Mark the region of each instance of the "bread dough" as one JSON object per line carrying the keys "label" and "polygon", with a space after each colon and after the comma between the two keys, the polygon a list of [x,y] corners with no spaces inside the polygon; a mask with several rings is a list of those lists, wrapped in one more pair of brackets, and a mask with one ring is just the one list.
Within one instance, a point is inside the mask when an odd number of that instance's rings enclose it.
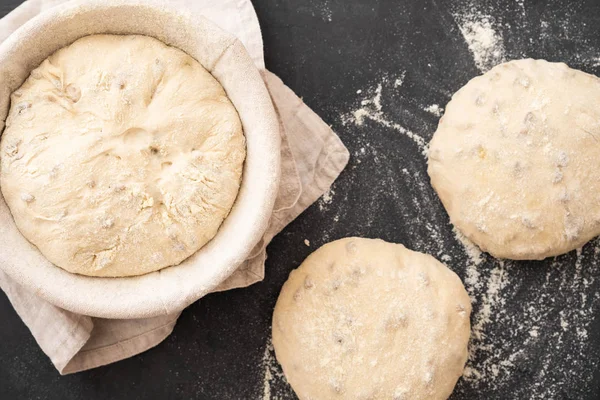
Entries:
{"label": "bread dough", "polygon": [[344,399],[371,400],[446,399],[451,393],[464,368],[470,331],[470,300],[458,276],[431,256],[408,250],[404,246],[377,239],[345,238],[325,245],[309,256],[298,269],[293,271],[283,287],[274,311],[272,331],[275,351],[287,379],[301,400]]}
{"label": "bread dough", "polygon": [[454,225],[483,250],[499,258],[520,259],[540,259],[561,254],[580,247],[600,232],[600,170],[597,166],[600,154],[600,81],[597,77],[569,68],[564,64],[528,59],[508,62],[497,66],[482,76],[473,79],[453,96],[430,144],[428,170],[431,180]]}
{"label": "bread dough", "polygon": [[11,97],[11,106],[0,145],[1,169],[0,179],[2,192],[20,232],[52,262],[70,272],[93,276],[113,277],[139,275],[180,263],[199,249],[213,237],[234,203],[239,188],[245,154],[245,141],[237,112],[219,83],[195,60],[180,50],[168,46],[153,38],[142,36],[95,35],[85,37],[58,51],[43,62]]}

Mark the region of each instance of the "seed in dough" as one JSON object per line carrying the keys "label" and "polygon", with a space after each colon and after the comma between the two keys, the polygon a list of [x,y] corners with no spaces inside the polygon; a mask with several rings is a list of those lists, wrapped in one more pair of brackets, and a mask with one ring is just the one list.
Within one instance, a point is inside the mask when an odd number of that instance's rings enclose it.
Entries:
{"label": "seed in dough", "polygon": [[431,256],[409,250],[399,244],[388,243],[380,239],[346,238],[325,245],[314,252],[292,273],[282,289],[273,314],[273,343],[277,357],[288,381],[300,399],[371,399],[445,399],[449,397],[464,368],[470,331],[471,304],[463,285],[457,275]]}
{"label": "seed in dough", "polygon": [[483,250],[498,258],[519,259],[541,259],[562,254],[580,247],[600,233],[600,170],[597,166],[600,153],[600,78],[574,69],[562,63],[552,63],[542,60],[527,59],[508,62],[497,66],[485,74],[473,79],[457,92],[449,103],[430,144],[428,172],[433,185],[456,228]]}

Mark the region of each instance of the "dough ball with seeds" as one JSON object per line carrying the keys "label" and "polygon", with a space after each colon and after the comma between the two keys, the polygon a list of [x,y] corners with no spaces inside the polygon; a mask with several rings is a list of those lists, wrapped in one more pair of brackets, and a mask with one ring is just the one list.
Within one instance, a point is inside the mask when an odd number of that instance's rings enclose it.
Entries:
{"label": "dough ball with seeds", "polygon": [[600,170],[596,165],[600,157],[600,79],[562,64],[528,59],[504,63],[468,83],[453,96],[430,144],[428,170],[431,180],[454,225],[483,250],[499,258],[520,259],[540,259],[565,253],[581,246],[600,233]]}
{"label": "dough ball with seeds", "polygon": [[388,243],[380,239],[346,238],[325,245],[309,256],[298,269],[293,271],[283,287],[274,311],[272,330],[274,349],[287,379],[300,399],[387,399],[446,399],[451,393],[464,368],[470,331],[470,300],[458,276],[431,256],[409,250],[399,244]]}

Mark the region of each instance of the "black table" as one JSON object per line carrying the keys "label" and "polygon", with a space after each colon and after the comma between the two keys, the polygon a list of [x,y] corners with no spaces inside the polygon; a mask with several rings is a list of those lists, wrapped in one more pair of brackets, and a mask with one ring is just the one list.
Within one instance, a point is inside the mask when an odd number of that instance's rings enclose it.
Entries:
{"label": "black table", "polygon": [[[560,61],[590,73],[600,74],[600,1],[458,0],[254,0],[263,31],[267,67],[281,78],[338,133],[353,155],[348,166],[327,197],[311,207],[274,239],[270,246],[266,280],[249,288],[209,295],[184,311],[172,335],[156,348],[125,361],[83,373],[60,377],[2,293],[0,297],[0,399],[141,399],[149,398],[248,399],[293,398],[269,347],[271,313],[279,291],[289,272],[321,244],[349,235],[378,237],[438,256],[463,278],[474,302],[472,352],[467,376],[459,381],[452,399],[600,399],[600,376],[599,265],[600,241],[596,240],[579,251],[542,262],[499,262],[483,254],[480,264],[456,238],[446,214],[428,182],[420,138],[427,142],[437,126],[436,105],[443,107],[457,89],[481,72],[463,34],[477,47],[473,33],[490,27],[501,52],[484,57],[511,59],[529,57]],[[21,1],[3,0],[0,12],[6,14]]]}

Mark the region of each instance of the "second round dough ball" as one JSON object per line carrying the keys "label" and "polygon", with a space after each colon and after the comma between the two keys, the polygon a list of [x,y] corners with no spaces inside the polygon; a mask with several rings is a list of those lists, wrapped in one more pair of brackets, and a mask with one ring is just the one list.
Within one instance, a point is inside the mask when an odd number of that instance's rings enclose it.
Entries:
{"label": "second round dough ball", "polygon": [[600,233],[600,169],[597,165],[600,153],[600,79],[558,63],[529,59],[508,62],[497,66],[482,76],[474,78],[455,94],[449,104],[430,145],[428,170],[431,180],[454,225],[483,250],[499,258],[520,259],[540,259],[561,254],[579,247]]}
{"label": "second round dough ball", "polygon": [[446,399],[451,393],[464,368],[470,331],[470,300],[458,276],[431,256],[408,250],[403,246],[376,239],[346,238],[326,244],[308,257],[297,270],[292,271],[280,294],[273,316],[273,345],[286,377],[300,399],[392,399],[397,400],[420,399]]}

